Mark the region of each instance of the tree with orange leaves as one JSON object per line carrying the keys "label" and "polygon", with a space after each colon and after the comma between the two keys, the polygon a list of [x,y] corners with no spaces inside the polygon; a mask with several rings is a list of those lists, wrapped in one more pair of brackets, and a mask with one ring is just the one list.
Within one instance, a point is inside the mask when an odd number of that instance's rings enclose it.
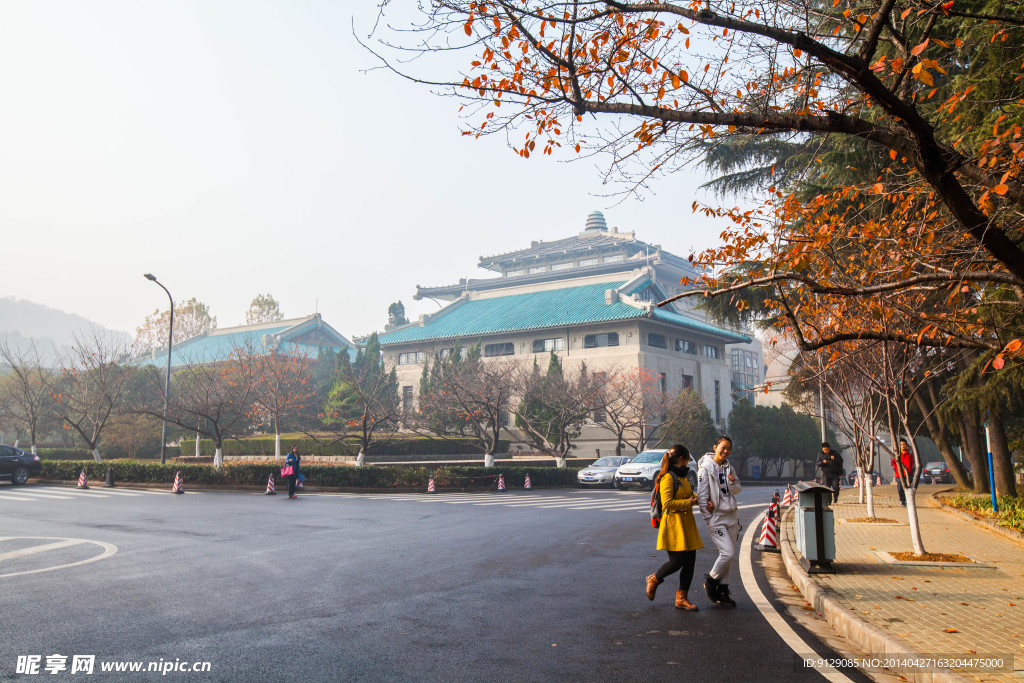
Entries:
{"label": "tree with orange leaves", "polygon": [[[723,234],[724,245],[699,257],[703,265],[757,264],[741,279],[722,281],[710,276],[702,283],[709,292],[732,293],[752,285],[771,288],[770,303],[803,349],[820,348],[845,339],[875,338],[915,344],[975,348],[1014,353],[1022,348],[1013,331],[994,325],[985,308],[1020,311],[1024,280],[1020,217],[1024,206],[1022,126],[1021,3],[1000,6],[957,0],[943,3],[912,0],[752,3],[507,0],[436,0],[427,11],[424,41],[405,49],[465,49],[475,58],[455,77],[402,73],[418,81],[447,86],[470,104],[471,135],[521,133],[513,147],[523,157],[565,149],[609,153],[613,165],[639,186],[704,152],[706,143],[789,135],[798,140],[837,139],[856,141],[862,160],[872,160],[875,176],[805,195],[777,188],[752,209],[703,209],[734,223]],[[816,160],[810,159],[803,177],[813,177]],[[385,47],[375,51],[390,66]]]}
{"label": "tree with orange leaves", "polygon": [[275,351],[266,352],[250,344],[237,351],[246,357],[245,362],[251,367],[252,379],[252,404],[250,419],[259,424],[273,424],[275,436],[275,458],[281,458],[280,443],[281,420],[286,420],[310,406],[314,400],[314,394],[311,368],[312,362],[308,357],[279,353]]}
{"label": "tree with orange leaves", "polygon": [[618,370],[608,377],[602,389],[604,396],[602,402],[605,419],[597,424],[612,432],[616,438],[616,456],[621,456],[623,446],[628,445],[636,454],[644,449],[656,427],[662,423],[667,408],[668,398],[660,389],[658,377],[652,372],[640,367],[635,367],[625,370]]}

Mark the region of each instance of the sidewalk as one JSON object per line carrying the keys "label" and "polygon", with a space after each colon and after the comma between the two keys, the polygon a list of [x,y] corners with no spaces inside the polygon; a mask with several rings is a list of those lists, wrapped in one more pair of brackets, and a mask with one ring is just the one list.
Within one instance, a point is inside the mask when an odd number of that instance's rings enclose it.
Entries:
{"label": "sidewalk", "polygon": [[866,506],[858,503],[858,489],[843,489],[838,503],[834,504],[836,558],[833,573],[808,575],[798,563],[800,556],[796,548],[795,515],[789,512],[783,517],[781,547],[788,572],[809,603],[839,631],[873,657],[888,654],[971,657],[1012,656],[1014,671],[936,670],[929,674],[900,670],[909,680],[1024,681],[1024,544],[946,510],[932,499],[932,494],[949,487],[921,486],[917,496],[922,542],[929,553],[960,553],[977,561],[977,565],[892,564],[879,553],[912,551],[906,508],[900,507],[894,486],[875,487],[875,517],[896,520],[899,524],[855,523],[848,520],[867,517]]}

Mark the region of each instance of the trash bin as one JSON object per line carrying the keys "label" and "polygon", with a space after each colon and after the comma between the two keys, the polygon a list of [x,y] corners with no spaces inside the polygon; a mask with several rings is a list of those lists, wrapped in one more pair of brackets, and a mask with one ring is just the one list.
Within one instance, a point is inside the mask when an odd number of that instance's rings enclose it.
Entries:
{"label": "trash bin", "polygon": [[832,571],[832,562],[835,558],[835,544],[833,511],[828,507],[833,492],[830,488],[813,482],[800,482],[795,486],[798,496],[798,505],[796,513],[797,548],[802,555],[801,564],[808,573],[820,573]]}

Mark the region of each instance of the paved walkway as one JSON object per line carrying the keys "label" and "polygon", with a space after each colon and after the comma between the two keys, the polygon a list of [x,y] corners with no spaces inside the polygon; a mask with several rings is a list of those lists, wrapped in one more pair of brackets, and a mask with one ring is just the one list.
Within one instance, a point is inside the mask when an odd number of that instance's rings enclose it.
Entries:
{"label": "paved walkway", "polygon": [[[906,646],[904,651],[914,651],[926,656],[1013,656],[1014,672],[985,672],[954,669],[965,680],[1024,681],[1024,543],[1011,539],[941,508],[930,495],[944,486],[922,486],[917,496],[921,533],[925,550],[931,553],[959,553],[978,561],[978,566],[957,565],[942,567],[913,564],[892,564],[878,553],[912,551],[906,508],[900,507],[894,486],[876,487],[875,516],[899,521],[890,525],[849,522],[866,516],[866,505],[858,503],[858,489],[844,489],[834,509],[837,554],[834,574],[812,574],[809,580],[838,602],[831,607],[848,611],[841,619],[864,631],[879,632],[859,626],[853,622],[868,623]],[[789,516],[785,540],[797,559],[794,516]],[[807,577],[798,578],[790,566],[794,581],[800,585]],[[925,681],[932,677],[915,676]]]}

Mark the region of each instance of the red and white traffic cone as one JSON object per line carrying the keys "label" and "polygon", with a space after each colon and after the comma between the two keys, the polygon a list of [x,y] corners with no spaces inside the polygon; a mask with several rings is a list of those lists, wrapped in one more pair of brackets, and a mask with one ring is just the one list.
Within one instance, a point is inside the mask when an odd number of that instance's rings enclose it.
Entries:
{"label": "red and white traffic cone", "polygon": [[793,502],[793,496],[792,491],[788,483],[782,502],[782,507],[789,507]]}
{"label": "red and white traffic cone", "polygon": [[506,491],[506,486],[504,481],[503,474],[499,474],[498,479],[497,491],[502,492]]}
{"label": "red and white traffic cone", "polygon": [[172,489],[172,493],[177,494],[184,494],[183,485],[183,479],[182,475],[179,470],[176,474]]}
{"label": "red and white traffic cone", "polygon": [[85,471],[83,467],[79,476],[77,488],[82,489],[89,489],[89,486],[87,484],[87,476]]}
{"label": "red and white traffic cone", "polygon": [[528,472],[525,477],[524,488],[524,490],[532,490],[532,486],[530,476]]}
{"label": "red and white traffic cone", "polygon": [[431,476],[428,481],[427,493],[437,493],[434,479]]}
{"label": "red and white traffic cone", "polygon": [[880,474],[877,474],[876,477],[877,477],[876,482],[876,486],[882,486],[882,480]]}
{"label": "red and white traffic cone", "polygon": [[760,551],[775,552],[779,552],[777,541],[777,534],[776,515],[778,508],[774,503],[770,505],[764,521],[759,541],[754,547]]}
{"label": "red and white traffic cone", "polygon": [[266,490],[265,495],[276,495],[274,480],[272,473],[269,476]]}

